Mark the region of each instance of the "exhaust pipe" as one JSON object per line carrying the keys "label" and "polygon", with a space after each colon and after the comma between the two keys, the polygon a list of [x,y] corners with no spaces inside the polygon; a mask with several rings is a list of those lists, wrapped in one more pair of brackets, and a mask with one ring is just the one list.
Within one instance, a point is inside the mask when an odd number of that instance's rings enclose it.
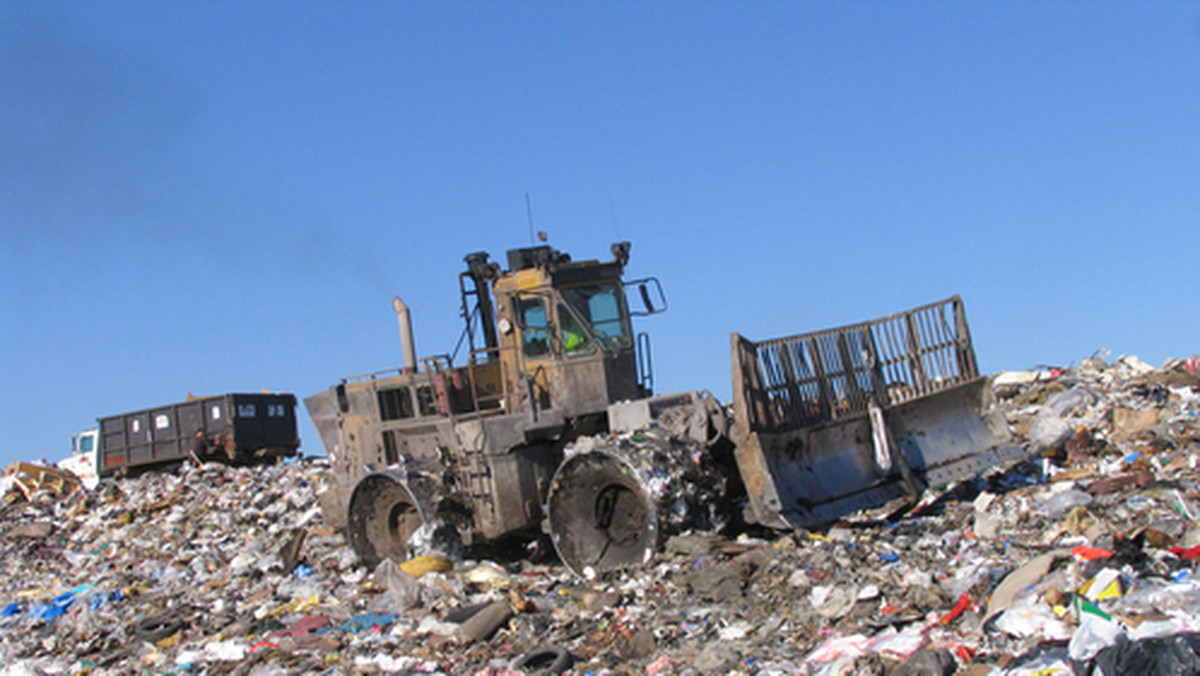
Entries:
{"label": "exhaust pipe", "polygon": [[403,352],[405,373],[416,373],[416,363],[415,348],[409,307],[397,295],[393,300],[393,306],[397,315]]}

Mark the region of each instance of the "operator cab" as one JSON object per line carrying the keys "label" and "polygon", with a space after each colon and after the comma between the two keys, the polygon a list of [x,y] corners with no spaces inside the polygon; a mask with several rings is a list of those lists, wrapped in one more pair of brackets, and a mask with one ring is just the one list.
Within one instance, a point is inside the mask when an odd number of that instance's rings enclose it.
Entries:
{"label": "operator cab", "polygon": [[[475,316],[484,333],[486,360],[475,353],[474,363],[498,363],[506,393],[522,392],[521,407],[550,422],[603,415],[608,404],[650,396],[651,382],[648,366],[649,338],[635,336],[630,318],[636,314],[651,314],[662,309],[646,302],[636,313],[630,310],[622,277],[629,253],[629,243],[613,244],[613,260],[606,262],[591,260],[575,262],[566,254],[544,245],[508,251],[508,270],[501,272],[496,264],[486,264],[486,253],[466,257],[476,290],[464,294],[464,311],[470,334]],[[637,282],[663,297],[657,280],[650,279]],[[491,282],[491,298],[485,299],[484,283]],[[477,299],[475,308],[468,309],[471,295]],[[488,315],[494,306],[494,320]],[[650,298],[644,291],[639,298]],[[486,335],[490,327],[496,334]]]}

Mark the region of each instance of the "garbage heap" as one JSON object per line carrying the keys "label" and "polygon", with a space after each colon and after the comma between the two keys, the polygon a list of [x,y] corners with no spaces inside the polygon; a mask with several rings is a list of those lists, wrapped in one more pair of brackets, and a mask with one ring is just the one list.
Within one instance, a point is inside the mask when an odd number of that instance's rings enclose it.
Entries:
{"label": "garbage heap", "polygon": [[672,536],[659,556],[641,568],[584,582],[531,550],[454,562],[434,554],[364,570],[340,533],[324,524],[316,502],[326,464],[312,459],[266,468],[202,467],[105,482],[95,491],[74,491],[57,500],[13,501],[0,512],[0,547],[7,568],[0,591],[0,674],[212,673],[677,674],[1200,674],[1200,587],[1194,571],[1199,552],[1200,359],[1173,360],[1156,369],[1126,356],[1110,363],[1095,357],[1069,368],[997,374],[993,382],[1017,438],[1030,452],[1029,461],[950,486],[930,487],[919,503],[856,514],[819,531],[737,533],[691,532]]}

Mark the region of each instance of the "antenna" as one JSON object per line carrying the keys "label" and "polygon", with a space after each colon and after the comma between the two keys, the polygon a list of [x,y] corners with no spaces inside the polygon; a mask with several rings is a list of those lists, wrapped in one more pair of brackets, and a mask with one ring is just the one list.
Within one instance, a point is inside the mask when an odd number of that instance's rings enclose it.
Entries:
{"label": "antenna", "polygon": [[530,243],[533,244],[535,240],[534,235],[534,230],[533,219],[530,194],[526,191],[525,198],[527,210],[527,216],[529,231]]}
{"label": "antenna", "polygon": [[608,202],[614,233],[614,237],[616,240],[620,240],[621,227],[621,223],[618,218],[613,200],[610,198]]}

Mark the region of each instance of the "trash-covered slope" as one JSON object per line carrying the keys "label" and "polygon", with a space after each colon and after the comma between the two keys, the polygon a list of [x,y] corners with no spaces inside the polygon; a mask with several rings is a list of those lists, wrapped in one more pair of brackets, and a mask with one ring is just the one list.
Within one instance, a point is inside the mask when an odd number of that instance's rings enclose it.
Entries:
{"label": "trash-covered slope", "polygon": [[0,673],[448,673],[552,672],[638,674],[730,673],[763,674],[1200,674],[1200,591],[1193,569],[1200,552],[1200,488],[1197,483],[1200,442],[1200,363],[1195,357],[1152,368],[1131,357],[1109,363],[1093,358],[1074,368],[997,375],[994,383],[1016,435],[1032,450],[1029,463],[929,492],[919,505],[859,514],[818,532],[675,535],[655,561],[640,570],[585,583],[533,548],[492,552],[494,561],[451,561],[432,555],[365,571],[340,534],[323,524],[316,500],[325,467],[318,459],[264,468],[200,467],[107,482],[95,493],[23,491],[0,512],[0,546],[7,571],[0,587]]}

